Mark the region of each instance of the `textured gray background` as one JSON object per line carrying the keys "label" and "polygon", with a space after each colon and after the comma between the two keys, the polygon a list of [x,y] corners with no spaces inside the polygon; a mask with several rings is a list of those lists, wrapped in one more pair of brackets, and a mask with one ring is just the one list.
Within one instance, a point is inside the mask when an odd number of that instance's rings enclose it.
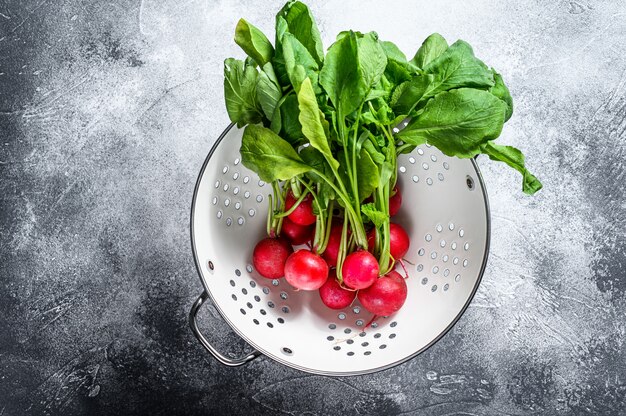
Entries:
{"label": "textured gray background", "polygon": [[[460,37],[474,45],[476,54],[503,74],[516,101],[516,113],[505,128],[500,141],[520,147],[546,188],[534,198],[522,195],[517,173],[480,159],[493,210],[492,254],[483,283],[471,307],[452,331],[427,352],[403,365],[374,375],[340,379],[307,375],[261,358],[238,370],[223,367],[201,350],[187,326],[187,310],[201,290],[189,248],[188,217],[194,181],[205,155],[228,121],[223,105],[222,62],[225,57],[242,55],[231,39],[237,18],[243,16],[273,34],[273,17],[282,1],[170,0],[122,0],[114,2],[66,0],[0,1],[0,252],[0,416],[28,414],[334,414],[517,415],[526,414],[624,414],[626,410],[626,201],[626,57],[626,4],[602,1],[516,1],[432,2],[310,1],[326,44],[342,29],[374,30],[412,55],[425,36],[436,30],[452,41]],[[201,319],[222,349],[238,354],[245,347],[209,307]]]}

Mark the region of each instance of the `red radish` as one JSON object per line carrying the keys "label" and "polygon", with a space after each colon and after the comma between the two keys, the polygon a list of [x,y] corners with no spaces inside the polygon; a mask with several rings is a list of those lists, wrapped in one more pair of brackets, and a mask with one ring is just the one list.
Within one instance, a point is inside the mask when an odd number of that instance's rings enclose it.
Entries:
{"label": "red radish", "polygon": [[342,227],[342,223],[334,223],[331,227],[328,243],[325,250],[321,255],[330,267],[336,267],[339,251],[341,241]]}
{"label": "red radish", "polygon": [[349,287],[355,289],[362,289],[368,287],[376,281],[379,273],[379,266],[375,257],[368,251],[361,250],[361,251],[354,252],[346,256],[341,270],[344,284]]}
{"label": "red radish", "polygon": [[403,305],[407,297],[407,286],[403,277],[397,271],[391,271],[386,275],[378,279],[369,287],[358,292],[358,298],[362,305],[370,312],[376,315],[384,316],[388,316],[399,310]]}
{"label": "red radish", "polygon": [[253,264],[257,271],[264,277],[271,279],[279,278],[284,275],[284,268],[286,260],[293,252],[291,245],[284,238],[273,238],[267,237],[258,242],[253,251]]}
{"label": "red radish", "polygon": [[308,250],[302,249],[290,255],[285,264],[284,269],[285,278],[289,284],[298,289],[305,290],[317,290],[326,282],[329,272],[329,268],[325,261],[318,255]]}
{"label": "red radish", "polygon": [[281,231],[281,235],[285,237],[293,245],[298,245],[303,244],[311,240],[314,230],[314,226],[303,226],[295,223],[287,217],[283,219]]}
{"label": "red radish", "polygon": [[323,303],[328,307],[332,309],[343,309],[351,304],[356,296],[356,292],[348,290],[342,287],[337,280],[335,271],[331,270],[328,280],[324,284],[319,290],[319,293]]}
{"label": "red radish", "polygon": [[393,216],[397,214],[400,209],[402,202],[402,196],[399,188],[396,184],[392,192],[393,194],[389,199],[389,212],[390,216]]}
{"label": "red radish", "polygon": [[399,260],[403,258],[408,251],[410,243],[408,235],[404,229],[398,224],[394,223],[390,223],[390,254],[395,260]]}
{"label": "red radish", "polygon": [[[301,202],[288,217],[292,221],[297,224],[305,226],[315,223],[316,217],[313,212],[313,198],[309,192]],[[294,197],[293,193],[289,191],[286,197],[285,206],[285,210],[289,210],[297,201],[299,199]]]}

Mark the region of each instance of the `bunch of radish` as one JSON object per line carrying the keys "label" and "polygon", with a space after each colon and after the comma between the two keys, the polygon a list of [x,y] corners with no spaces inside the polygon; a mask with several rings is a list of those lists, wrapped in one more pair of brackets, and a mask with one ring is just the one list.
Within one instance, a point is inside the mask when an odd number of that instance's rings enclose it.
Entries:
{"label": "bunch of radish", "polygon": [[[469,43],[459,40],[451,45],[438,33],[429,35],[410,60],[393,42],[380,40],[377,32],[341,31],[329,47],[324,47],[318,27],[309,8],[299,0],[289,0],[276,15],[275,35],[269,37],[245,19],[238,20],[234,40],[247,55],[245,59],[227,58],[224,63],[224,98],[229,117],[239,128],[244,128],[240,150],[242,164],[253,171],[273,188],[267,224],[268,237],[255,247],[254,262],[260,274],[269,278],[284,276],[291,285],[302,290],[319,290],[325,304],[335,309],[350,304],[356,296],[368,310],[377,315],[387,315],[399,309],[406,298],[406,286],[395,268],[409,248],[409,239],[402,226],[391,221],[401,205],[401,194],[397,186],[398,155],[410,153],[423,144],[434,146],[448,156],[470,158],[482,153],[519,171],[523,176],[523,192],[533,194],[542,188],[541,182],[525,168],[525,157],[519,149],[494,143],[513,111],[512,97],[500,74],[476,57]],[[294,252],[292,246],[310,246]]]}
{"label": "bunch of radish", "polygon": [[[402,308],[407,296],[407,287],[404,277],[394,269],[409,249],[409,237],[401,225],[390,221],[384,222],[381,227],[388,237],[385,244],[376,224],[367,223],[366,246],[360,246],[356,243],[355,234],[345,216],[345,210],[338,208],[330,212],[316,209],[316,196],[309,192],[296,196],[290,186],[284,186],[284,190],[279,187],[275,188],[275,195],[279,195],[276,211],[271,209],[268,219],[268,236],[257,243],[253,253],[253,264],[260,275],[269,279],[284,277],[289,284],[299,290],[318,290],[323,304],[332,309],[342,309],[348,307],[358,298],[363,307],[374,315],[388,316]],[[387,203],[391,217],[399,211],[403,199],[397,185]],[[294,250],[293,246],[302,246],[306,244],[306,248]],[[284,203],[280,200],[284,194]]]}

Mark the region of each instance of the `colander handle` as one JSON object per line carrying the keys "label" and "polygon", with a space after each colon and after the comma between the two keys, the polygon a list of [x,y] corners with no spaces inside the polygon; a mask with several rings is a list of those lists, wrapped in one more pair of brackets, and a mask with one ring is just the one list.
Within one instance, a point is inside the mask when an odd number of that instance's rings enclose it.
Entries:
{"label": "colander handle", "polygon": [[194,303],[190,311],[189,318],[190,326],[194,334],[204,348],[220,362],[227,366],[234,367],[243,365],[261,355],[261,352],[255,350],[249,354],[241,358],[233,359],[229,358],[222,354],[214,348],[200,331],[197,322],[197,314],[199,310],[208,297],[208,293],[205,290]]}

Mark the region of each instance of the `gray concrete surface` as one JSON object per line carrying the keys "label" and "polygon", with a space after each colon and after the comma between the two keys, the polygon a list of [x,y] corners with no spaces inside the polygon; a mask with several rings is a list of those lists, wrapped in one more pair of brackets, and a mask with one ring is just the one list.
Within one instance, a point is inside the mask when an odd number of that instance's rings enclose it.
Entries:
{"label": "gray concrete surface", "polygon": [[[202,288],[193,265],[188,234],[188,216],[194,182],[204,157],[228,121],[223,105],[222,62],[225,57],[242,55],[232,40],[235,23],[242,15],[270,34],[281,1],[142,0],[98,1],[0,1],[0,277],[0,416],[31,414],[251,414],[580,415],[618,415],[626,413],[626,132],[626,6],[623,2],[583,1],[393,1],[310,1],[327,46],[340,29],[375,30],[411,55],[426,36],[436,30],[451,40],[469,40],[479,57],[502,72],[515,98],[516,111],[499,140],[523,149],[532,170],[546,186],[535,198],[522,195],[517,173],[480,159],[493,211],[492,253],[483,283],[471,307],[452,331],[427,352],[405,364],[374,375],[337,379],[304,374],[261,358],[238,370],[223,367],[202,351],[186,325],[188,309]],[[245,347],[210,308],[201,320],[220,347],[238,355]]]}

